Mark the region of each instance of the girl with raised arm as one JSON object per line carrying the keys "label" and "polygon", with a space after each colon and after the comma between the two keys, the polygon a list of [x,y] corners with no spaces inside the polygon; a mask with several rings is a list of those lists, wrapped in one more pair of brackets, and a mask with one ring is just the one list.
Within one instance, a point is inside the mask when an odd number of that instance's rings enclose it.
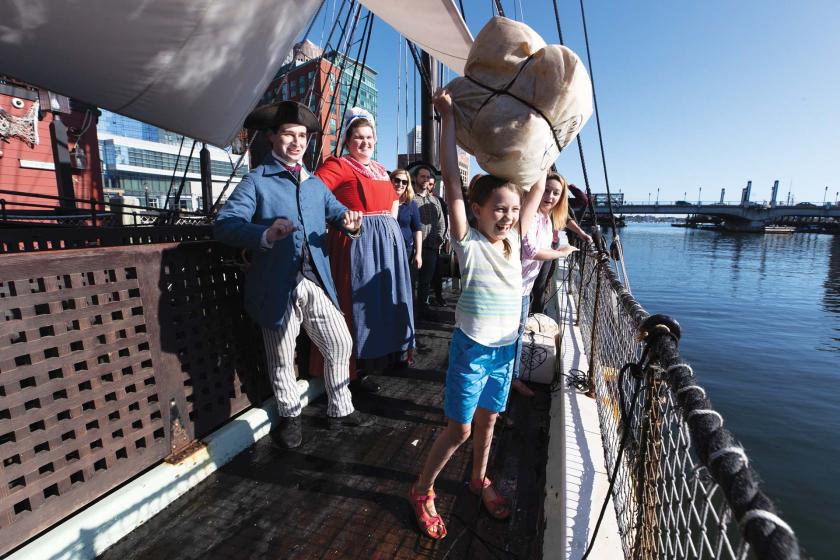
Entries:
{"label": "girl with raised arm", "polygon": [[522,273],[520,257],[520,231],[528,231],[539,205],[545,186],[544,175],[523,198],[520,188],[504,180],[491,176],[483,176],[472,183],[468,196],[476,224],[474,228],[468,225],[458,166],[452,100],[448,92],[439,89],[432,100],[442,119],[440,154],[443,180],[449,205],[451,240],[461,268],[462,292],[456,307],[456,327],[452,336],[446,380],[444,409],[448,424],[429,450],[422,472],[410,491],[410,498],[421,530],[431,538],[440,539],[446,535],[445,524],[435,510],[433,486],[436,478],[458,447],[473,434],[473,460],[469,488],[479,496],[490,515],[498,519],[506,519],[510,514],[510,504],[496,489],[486,474],[493,429],[498,413],[504,410],[510,386],[516,342],[518,336],[522,287]]}

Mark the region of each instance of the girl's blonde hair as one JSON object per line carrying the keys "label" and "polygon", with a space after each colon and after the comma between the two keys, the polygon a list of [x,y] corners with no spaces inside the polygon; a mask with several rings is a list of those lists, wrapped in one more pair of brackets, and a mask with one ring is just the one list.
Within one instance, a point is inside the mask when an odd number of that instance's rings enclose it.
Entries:
{"label": "girl's blonde hair", "polygon": [[[483,206],[487,202],[494,191],[502,188],[506,188],[512,191],[521,199],[522,189],[516,185],[503,179],[490,175],[476,175],[471,179],[468,190],[468,195],[469,203],[474,203],[479,206]],[[512,248],[509,241],[506,237],[503,241],[505,258],[510,258]]]}
{"label": "girl's blonde hair", "polygon": [[554,172],[550,172],[547,177],[546,182],[553,180],[558,182],[561,186],[561,194],[559,200],[551,210],[549,214],[553,229],[560,230],[564,230],[569,218],[568,184],[565,178],[559,174]]}
{"label": "girl's blonde hair", "polygon": [[400,195],[399,201],[400,205],[405,204],[411,201],[414,196],[414,192],[410,173],[406,170],[402,168],[397,168],[389,173],[389,177],[392,181],[396,174],[404,174],[406,179],[408,180],[408,184],[402,195]]}

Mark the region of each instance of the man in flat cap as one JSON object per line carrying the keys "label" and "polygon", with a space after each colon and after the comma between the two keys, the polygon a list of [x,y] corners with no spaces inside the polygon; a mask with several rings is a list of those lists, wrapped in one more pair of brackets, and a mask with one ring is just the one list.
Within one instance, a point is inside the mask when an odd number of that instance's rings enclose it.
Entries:
{"label": "man in flat cap", "polygon": [[361,227],[362,213],[349,210],[337,200],[321,180],[300,165],[311,133],[319,132],[318,120],[308,108],[296,102],[285,101],[256,108],[244,122],[247,129],[265,131],[273,151],[241,181],[219,213],[214,226],[215,237],[223,243],[251,250],[252,257],[245,288],[245,309],[262,328],[271,379],[281,419],[275,439],[284,447],[297,447],[302,441],[300,396],[293,365],[295,344],[301,325],[325,358],[324,379],[328,399],[327,420],[330,427],[371,425],[374,419],[355,410],[351,400],[348,371],[353,342],[339,307],[325,247],[325,223],[354,237]]}

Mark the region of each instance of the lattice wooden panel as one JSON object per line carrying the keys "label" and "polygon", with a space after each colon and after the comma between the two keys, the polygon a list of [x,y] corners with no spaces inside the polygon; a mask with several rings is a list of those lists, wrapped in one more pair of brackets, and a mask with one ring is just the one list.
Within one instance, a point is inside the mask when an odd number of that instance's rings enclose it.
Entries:
{"label": "lattice wooden panel", "polygon": [[164,353],[176,356],[186,402],[185,415],[193,437],[201,438],[242,410],[269,397],[271,393],[263,367],[262,337],[243,309],[243,273],[233,262],[234,250],[217,244],[201,243],[180,246],[177,250],[163,252],[160,275],[163,288],[160,307],[161,344]]}
{"label": "lattice wooden panel", "polygon": [[107,247],[131,245],[143,245],[182,241],[208,239],[212,238],[212,227],[205,225],[178,225],[174,226],[77,227],[72,228],[56,227],[0,227],[0,254],[9,253],[26,253],[95,247]]}
{"label": "lattice wooden panel", "polygon": [[0,279],[0,517],[0,554],[36,530],[55,521],[135,473],[167,455],[168,447],[163,407],[147,332],[147,319],[136,267],[123,255],[121,266],[100,258],[54,260],[39,258],[10,267],[5,260]]}

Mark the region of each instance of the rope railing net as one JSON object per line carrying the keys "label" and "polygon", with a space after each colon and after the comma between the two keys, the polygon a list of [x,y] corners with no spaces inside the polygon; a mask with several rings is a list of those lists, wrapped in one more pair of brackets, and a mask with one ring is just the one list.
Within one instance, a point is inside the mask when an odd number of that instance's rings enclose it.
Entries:
{"label": "rope railing net", "polygon": [[[611,493],[625,558],[681,558],[704,559],[800,558],[800,550],[794,533],[778,515],[772,501],[764,494],[742,448],[723,426],[723,418],[714,409],[688,366],[682,362],[677,346],[679,335],[671,336],[666,325],[657,324],[653,330],[666,335],[640,339],[640,334],[664,316],[651,317],[619,282],[606,255],[590,252],[574,258],[567,284],[578,309],[577,320],[589,360],[590,395],[596,398],[607,472],[616,472]],[[624,367],[638,362],[640,368]]]}

